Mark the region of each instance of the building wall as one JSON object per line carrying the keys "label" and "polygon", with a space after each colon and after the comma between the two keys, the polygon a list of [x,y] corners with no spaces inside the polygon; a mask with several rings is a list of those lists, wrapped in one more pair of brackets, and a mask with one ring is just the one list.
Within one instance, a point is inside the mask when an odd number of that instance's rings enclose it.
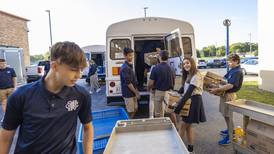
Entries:
{"label": "building wall", "polygon": [[274,21],[273,23],[274,15],[274,1],[270,0],[259,0],[257,1],[258,5],[258,18],[259,36],[258,40],[259,40],[258,44],[259,52],[259,65],[260,69],[259,80],[259,86],[261,89],[274,92],[274,86],[273,82],[274,76],[274,43],[273,39],[274,35]]}
{"label": "building wall", "polygon": [[24,61],[25,65],[29,65],[30,63],[29,47],[28,36],[28,31],[27,24],[28,20],[14,15],[8,14],[10,13],[2,12],[0,9],[0,45],[9,46],[13,46],[21,48],[23,48],[24,52]]}

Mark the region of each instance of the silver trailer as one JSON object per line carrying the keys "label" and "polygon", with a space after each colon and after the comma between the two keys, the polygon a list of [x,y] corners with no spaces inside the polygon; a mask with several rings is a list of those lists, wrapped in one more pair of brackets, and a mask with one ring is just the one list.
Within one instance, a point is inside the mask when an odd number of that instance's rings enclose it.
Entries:
{"label": "silver trailer", "polygon": [[0,46],[0,58],[5,59],[7,63],[7,65],[15,70],[17,77],[17,82],[20,83],[25,83],[25,67],[23,59],[24,59],[23,50],[22,48],[10,47],[4,46]]}
{"label": "silver trailer", "polygon": [[153,119],[145,119],[129,120],[125,120],[117,121],[116,125],[113,130],[107,145],[105,149],[104,154],[187,154],[189,153],[183,142],[180,137],[175,127],[169,118],[157,118]]}

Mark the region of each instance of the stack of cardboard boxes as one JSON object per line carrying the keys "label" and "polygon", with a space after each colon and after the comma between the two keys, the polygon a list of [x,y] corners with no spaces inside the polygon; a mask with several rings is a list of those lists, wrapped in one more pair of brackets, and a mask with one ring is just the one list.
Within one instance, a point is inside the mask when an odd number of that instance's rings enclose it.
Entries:
{"label": "stack of cardboard boxes", "polygon": [[144,56],[145,63],[149,65],[149,66],[156,65],[158,63],[158,59],[159,55],[157,52],[151,52],[149,53],[145,53]]}
{"label": "stack of cardboard boxes", "polygon": [[178,102],[180,98],[180,94],[178,94],[178,93],[174,91],[169,91],[171,92],[167,92],[164,98],[165,101],[167,106],[166,108],[166,112],[168,113],[172,113],[173,111],[174,110],[168,107],[169,106],[175,106],[177,102]]}
{"label": "stack of cardboard boxes", "polygon": [[[206,72],[206,73],[202,75],[204,75],[204,79],[203,88],[204,90],[210,92],[210,89],[213,88],[217,88],[222,86],[226,84],[226,82],[223,78],[223,77],[211,72]],[[219,96],[223,95],[223,92],[219,93],[215,95]]]}

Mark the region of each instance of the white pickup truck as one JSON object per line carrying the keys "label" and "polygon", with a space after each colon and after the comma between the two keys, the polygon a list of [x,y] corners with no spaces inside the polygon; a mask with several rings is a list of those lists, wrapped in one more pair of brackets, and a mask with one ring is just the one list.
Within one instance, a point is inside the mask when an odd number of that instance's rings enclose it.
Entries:
{"label": "white pickup truck", "polygon": [[41,61],[37,64],[39,65],[34,65],[28,66],[25,68],[26,70],[27,83],[33,82],[38,80],[44,75],[45,75],[46,72],[48,68],[46,67],[49,67],[49,61]]}

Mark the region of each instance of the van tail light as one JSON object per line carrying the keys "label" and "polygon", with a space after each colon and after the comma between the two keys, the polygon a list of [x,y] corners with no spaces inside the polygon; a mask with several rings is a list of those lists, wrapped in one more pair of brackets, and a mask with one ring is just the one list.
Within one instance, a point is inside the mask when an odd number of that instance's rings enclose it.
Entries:
{"label": "van tail light", "polygon": [[112,67],[112,75],[119,75],[120,69],[120,67]]}
{"label": "van tail light", "polygon": [[110,82],[110,87],[115,87],[115,82]]}
{"label": "van tail light", "polygon": [[42,69],[43,68],[39,67],[37,69],[38,74],[41,74],[42,73]]}

